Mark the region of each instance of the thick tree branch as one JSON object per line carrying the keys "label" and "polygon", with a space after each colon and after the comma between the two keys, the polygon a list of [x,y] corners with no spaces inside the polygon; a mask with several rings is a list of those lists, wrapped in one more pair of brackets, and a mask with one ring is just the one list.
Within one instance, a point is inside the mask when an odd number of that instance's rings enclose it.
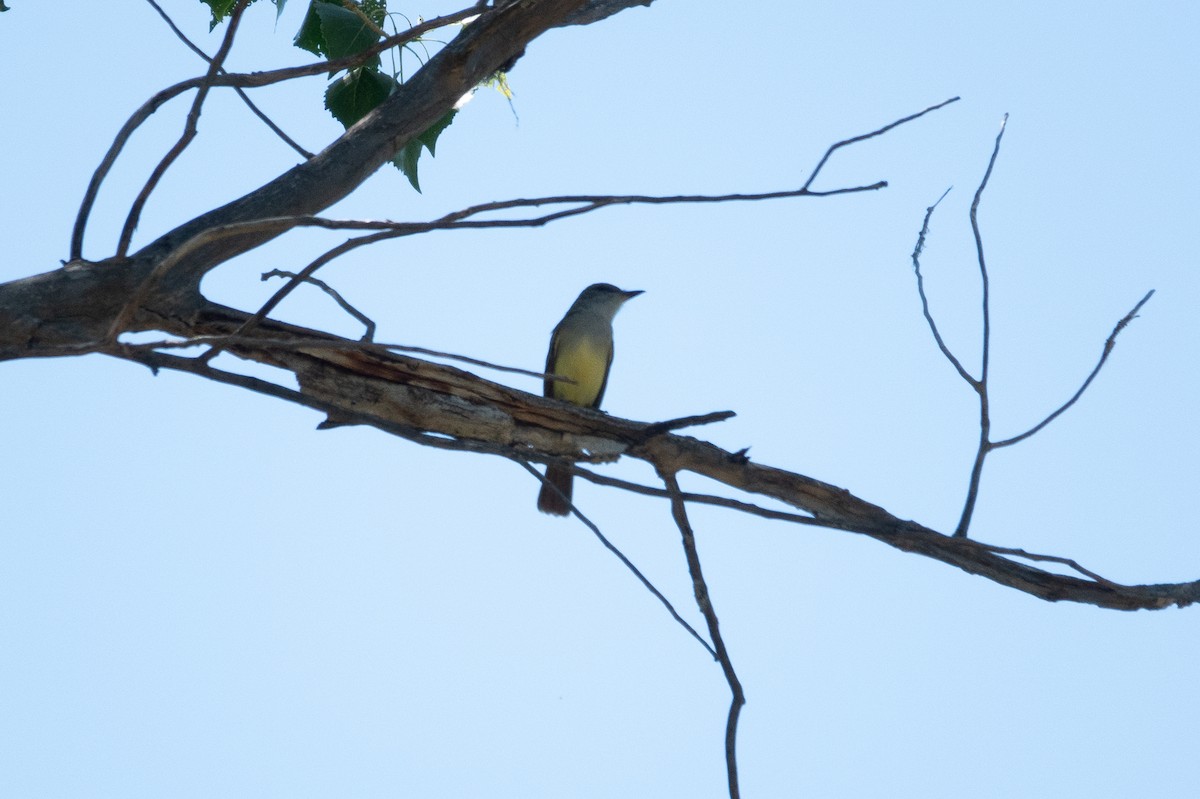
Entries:
{"label": "thick tree branch", "polygon": [[[426,446],[500,455],[514,460],[543,462],[558,458],[601,463],[627,454],[669,471],[690,471],[740,491],[775,499],[811,515],[813,524],[866,535],[895,548],[923,555],[1049,601],[1065,600],[1124,610],[1185,606],[1200,600],[1200,582],[1127,586],[1057,574],[1008,558],[970,540],[947,536],[916,523],[902,520],[841,488],[796,473],[751,462],[743,452],[729,452],[704,441],[669,433],[647,436],[654,426],[579,408],[487,381],[452,367],[378,350],[368,345],[267,319],[257,327],[254,341],[238,340],[226,350],[238,357],[279,367],[297,375],[299,392],[269,383],[256,389],[358,424],[366,424]],[[0,286],[0,360],[36,355],[72,355],[100,351],[145,362],[152,355],[160,366],[180,367],[186,363],[201,376],[199,361],[103,342],[103,335],[123,302],[136,288],[135,272],[121,268],[68,268]],[[200,300],[184,314],[153,315],[157,328],[176,336],[231,336],[251,317],[247,313]],[[286,346],[263,346],[258,340],[285,342]]]}

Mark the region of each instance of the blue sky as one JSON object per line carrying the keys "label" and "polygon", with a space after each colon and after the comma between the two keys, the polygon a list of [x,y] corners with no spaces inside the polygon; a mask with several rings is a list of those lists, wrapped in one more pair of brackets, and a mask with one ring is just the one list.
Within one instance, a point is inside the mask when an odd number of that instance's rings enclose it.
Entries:
{"label": "blue sky", "polygon": [[[950,532],[960,510],[977,432],[974,396],[939,354],[921,316],[909,258],[926,207],[953,186],[934,218],[923,264],[932,306],[951,348],[978,371],[978,275],[966,212],[1005,112],[1009,128],[980,216],[992,280],[993,427],[998,437],[1022,432],[1066,399],[1092,368],[1113,325],[1149,288],[1157,290],[1081,403],[1037,436],[989,458],[972,534],[983,541],[1068,556],[1120,583],[1173,582],[1200,578],[1200,545],[1195,520],[1200,283],[1195,246],[1200,12],[1191,3],[1034,5],[659,2],[587,28],[553,31],[534,43],[511,75],[516,115],[496,92],[481,90],[423,163],[420,196],[395,171],[381,171],[328,216],[420,220],[481,201],[552,194],[764,191],[798,186],[827,147],[957,94],[961,102],[834,157],[814,189],[889,180],[881,193],[747,205],[614,209],[533,231],[436,234],[358,250],[322,274],[379,324],[378,338],[538,369],[551,329],[581,288],[598,279],[647,291],[621,311],[606,410],[643,421],[732,408],[738,417],[695,433],[765,462],[842,486],[900,516]],[[0,364],[5,457],[0,458],[0,781],[9,796],[724,796],[722,740],[728,693],[718,668],[582,526],[535,512],[536,482],[508,461],[427,450],[370,430],[315,431],[316,413],[227,387],[95,356]],[[800,528],[698,507],[691,512],[712,595],[748,698],[738,741],[744,796],[1109,797],[1187,793],[1200,778],[1195,751],[1197,610],[1124,613],[1043,601],[846,533]],[[85,4],[70,10],[19,0],[0,19],[7,124],[0,126],[0,281],[50,270],[63,258],[81,192],[117,128],[150,93],[202,70],[145,3]],[[135,240],[141,243],[291,167],[295,159],[231,95],[215,94],[202,117],[201,136],[154,194]],[[696,625],[683,555],[665,503],[579,484],[578,503]],[[181,127],[187,103],[175,100],[138,134],[106,184],[86,240],[89,257],[109,254],[130,199]],[[301,266],[343,237],[309,230],[271,243],[210,274],[203,287],[212,298],[252,309],[274,289],[259,274]],[[262,2],[247,15],[229,66],[244,71],[306,62],[290,44],[305,7],[294,0],[280,19]],[[253,95],[292,136],[317,151],[341,129],[321,109],[322,77]],[[316,291],[289,298],[279,316],[357,337],[357,326]],[[211,53],[220,42],[199,2],[166,2],[176,21]],[[606,472],[653,483],[645,464],[619,463]],[[452,5],[392,9],[432,18]],[[532,392],[537,380],[484,373]]]}

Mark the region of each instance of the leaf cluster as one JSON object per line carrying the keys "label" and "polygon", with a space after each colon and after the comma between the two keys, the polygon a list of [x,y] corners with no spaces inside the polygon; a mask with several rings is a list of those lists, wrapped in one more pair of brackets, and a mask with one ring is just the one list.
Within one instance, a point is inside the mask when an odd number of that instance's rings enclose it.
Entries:
{"label": "leaf cluster", "polygon": [[[328,60],[335,60],[359,55],[375,47],[385,38],[388,15],[386,0],[311,0],[306,16],[294,40],[295,46]],[[400,75],[385,70],[378,54],[354,68],[331,73],[331,81],[325,92],[325,107],[335,119],[348,129],[373,110],[401,85]],[[424,149],[434,155],[438,136],[453,122],[456,111],[451,110],[427,130],[404,146],[391,161],[408,179],[413,188],[419,191],[418,163]],[[211,28],[223,21],[231,12],[238,0],[202,0],[212,11]],[[280,14],[287,0],[273,0]]]}

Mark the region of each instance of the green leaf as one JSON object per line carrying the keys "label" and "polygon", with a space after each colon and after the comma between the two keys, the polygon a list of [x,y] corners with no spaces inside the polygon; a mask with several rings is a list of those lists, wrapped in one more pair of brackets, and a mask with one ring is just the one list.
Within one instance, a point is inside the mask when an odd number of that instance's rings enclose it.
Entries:
{"label": "green leaf", "polygon": [[210,23],[210,32],[226,18],[231,12],[235,4],[236,0],[201,0],[204,4],[209,6],[211,10],[212,16]]}
{"label": "green leaf", "polygon": [[332,83],[326,91],[325,106],[347,129],[377,106],[397,87],[397,82],[390,76],[365,67],[351,71]]}
{"label": "green leaf", "polygon": [[[231,12],[237,0],[201,0],[202,3],[210,7],[212,14],[212,19],[210,22],[210,31],[222,22]],[[286,0],[273,0],[277,7],[277,18],[281,14],[286,3]],[[2,0],[0,0],[0,6],[4,5]],[[250,0],[251,5],[256,0]]]}
{"label": "green leaf", "polygon": [[426,130],[406,144],[393,158],[393,163],[409,180],[414,189],[421,193],[418,175],[418,162],[423,148],[428,149],[431,156],[435,155],[436,142],[441,133],[450,125],[458,111],[452,109],[445,115]]}
{"label": "green leaf", "polygon": [[437,139],[446,128],[448,128],[457,114],[457,110],[452,109],[417,138],[429,151],[431,156],[436,156],[435,150]]}
{"label": "green leaf", "polygon": [[[336,59],[353,55],[368,49],[381,39],[377,26],[382,24],[374,19],[373,7],[362,9],[361,13],[348,9],[335,0],[312,0],[308,13],[294,42],[296,46],[330,59]],[[370,63],[377,66],[378,58]]]}
{"label": "green leaf", "polygon": [[351,56],[369,48],[379,41],[380,37],[374,27],[358,13],[338,5],[322,3],[314,7],[319,17],[328,58],[334,59]]}
{"label": "green leaf", "polygon": [[304,20],[294,40],[295,46],[319,56],[324,53],[324,40],[321,33],[321,21],[314,8],[320,0],[313,0],[307,12]]}
{"label": "green leaf", "polygon": [[419,139],[413,139],[400,150],[393,158],[393,164],[402,171],[416,191],[421,192],[418,178],[417,163],[421,155],[422,145]]}

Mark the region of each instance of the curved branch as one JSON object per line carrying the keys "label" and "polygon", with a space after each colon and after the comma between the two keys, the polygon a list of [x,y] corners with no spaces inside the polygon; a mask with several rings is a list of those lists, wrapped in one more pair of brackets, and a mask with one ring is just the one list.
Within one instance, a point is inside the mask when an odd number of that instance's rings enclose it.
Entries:
{"label": "curved branch", "polygon": [[[344,298],[342,294],[325,282],[315,277],[308,277],[305,282],[312,284],[328,295],[348,314],[364,325],[365,331],[360,341],[367,342],[373,342],[377,324],[369,317],[355,307]],[[262,274],[260,279],[265,282],[273,277],[293,278],[297,276],[296,273],[278,269],[274,269]]]}
{"label": "curved branch", "polygon": [[731,703],[727,718],[725,749],[729,793],[730,799],[736,799],[740,796],[736,752],[737,727],[740,711],[746,702],[743,689],[730,658],[719,629],[719,620],[711,600],[709,590],[703,574],[693,531],[687,517],[685,503],[674,471],[659,468],[658,472],[670,497],[672,516],[680,532],[697,604],[705,619],[717,658],[731,691]]}
{"label": "curved branch", "polygon": [[360,53],[342,58],[296,67],[244,74],[238,73],[222,73],[209,78],[204,76],[183,81],[158,92],[143,104],[122,126],[94,173],[81,201],[71,236],[69,261],[76,261],[83,258],[82,249],[86,225],[102,184],[134,132],[165,103],[186,92],[206,85],[210,87],[232,87],[236,89],[262,87],[289,80],[357,67],[389,48],[403,44],[430,31],[477,15],[479,11],[473,7],[426,21],[395,35]]}
{"label": "curved branch", "polygon": [[169,168],[196,136],[202,107],[211,87],[211,81],[221,70],[222,66],[230,51],[242,16],[251,0],[238,0],[231,12],[226,33],[217,53],[210,61],[209,70],[200,86],[186,119],[184,130],[180,137],[161,160],[133,202],[120,235],[116,255],[122,259],[127,253],[142,211],[149,197]]}
{"label": "curved branch", "polygon": [[938,205],[947,196],[951,189],[948,188],[933,205],[928,207],[911,258],[916,278],[919,297],[921,301],[923,314],[939,349],[965,382],[973,388],[977,387],[978,382],[966,369],[946,344],[932,315],[924,288],[924,280],[920,266],[920,256],[924,249],[925,241],[929,231],[929,222]]}
{"label": "curved branch", "polygon": [[1106,341],[1099,360],[1095,367],[1072,397],[1038,424],[1017,436],[991,443],[990,448],[995,449],[1013,445],[1037,433],[1077,402],[1098,374],[1115,346],[1117,336],[1138,314],[1140,310],[1156,291],[1150,290],[1116,325]]}

